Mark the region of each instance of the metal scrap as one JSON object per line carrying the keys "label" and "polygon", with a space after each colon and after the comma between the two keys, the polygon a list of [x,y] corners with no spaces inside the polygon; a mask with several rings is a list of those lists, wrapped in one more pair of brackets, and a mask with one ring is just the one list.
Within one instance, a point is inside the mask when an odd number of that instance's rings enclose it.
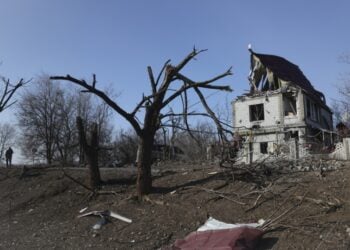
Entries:
{"label": "metal scrap", "polygon": [[132,220],[114,212],[109,210],[98,211],[96,210],[97,211],[92,211],[76,216],[79,218],[80,218],[93,215],[93,216],[97,216],[101,217],[101,221],[100,219],[93,227],[93,229],[97,230],[101,228],[103,225],[107,224],[107,218],[110,217],[120,220],[127,223],[132,223]]}

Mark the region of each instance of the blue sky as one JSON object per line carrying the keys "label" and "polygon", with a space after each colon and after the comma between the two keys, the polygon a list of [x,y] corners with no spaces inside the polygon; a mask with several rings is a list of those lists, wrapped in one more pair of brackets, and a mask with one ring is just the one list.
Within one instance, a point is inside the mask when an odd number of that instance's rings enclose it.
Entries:
{"label": "blue sky", "polygon": [[[350,1],[304,1],[298,0],[288,1],[188,0],[169,1],[165,0],[127,0],[123,1],[79,0],[1,0],[0,31],[0,58],[2,62],[0,73],[15,81],[23,77],[27,79],[34,77],[44,72],[52,75],[69,74],[82,78],[88,78],[96,72],[99,87],[113,89],[115,93],[121,93],[117,101],[129,111],[137,103],[143,92],[147,94],[150,90],[146,68],[150,64],[156,73],[167,59],[171,59],[175,63],[184,57],[194,47],[209,50],[186,68],[185,73],[194,80],[202,80],[225,71],[228,67],[233,66],[233,76],[220,82],[230,84],[235,91],[230,94],[215,94],[210,99],[211,105],[220,104],[226,99],[231,100],[248,88],[249,56],[247,46],[250,42],[256,52],[282,56],[298,65],[316,88],[324,92],[329,103],[331,98],[338,98],[334,85],[339,82],[340,74],[348,69],[346,65],[339,63],[338,58],[342,53],[350,53]],[[15,108],[1,114],[1,122],[8,119],[15,121],[11,113],[16,113]],[[116,118],[115,125],[122,124],[120,118]]]}

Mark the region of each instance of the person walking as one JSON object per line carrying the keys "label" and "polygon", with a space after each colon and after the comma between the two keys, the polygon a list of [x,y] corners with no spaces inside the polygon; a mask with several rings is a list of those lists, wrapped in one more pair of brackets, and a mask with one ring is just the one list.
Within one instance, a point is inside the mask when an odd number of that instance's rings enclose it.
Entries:
{"label": "person walking", "polygon": [[10,147],[6,150],[5,154],[6,162],[6,167],[11,167],[12,165],[12,159],[13,151],[11,147]]}

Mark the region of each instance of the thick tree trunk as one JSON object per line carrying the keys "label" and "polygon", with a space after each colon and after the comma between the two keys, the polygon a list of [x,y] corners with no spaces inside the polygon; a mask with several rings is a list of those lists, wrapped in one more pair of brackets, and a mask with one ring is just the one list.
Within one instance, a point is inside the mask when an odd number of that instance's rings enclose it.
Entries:
{"label": "thick tree trunk", "polygon": [[140,144],[140,155],[139,160],[137,164],[138,169],[137,182],[137,193],[139,198],[150,193],[152,189],[152,176],[151,172],[152,156],[152,150],[154,139],[154,135],[149,134],[145,134],[142,139],[141,137]]}
{"label": "thick tree trunk", "polygon": [[51,146],[49,145],[48,144],[46,151],[46,157],[47,163],[49,166],[52,162],[52,158],[51,151],[49,147]]}

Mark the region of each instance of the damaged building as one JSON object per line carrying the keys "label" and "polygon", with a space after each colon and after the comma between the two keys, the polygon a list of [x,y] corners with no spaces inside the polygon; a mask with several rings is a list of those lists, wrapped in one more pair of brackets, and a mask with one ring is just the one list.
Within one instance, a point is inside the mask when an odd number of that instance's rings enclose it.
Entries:
{"label": "damaged building", "polygon": [[252,49],[249,49],[251,61],[251,70],[249,76],[250,92],[237,97],[233,104],[235,134],[240,136],[242,143],[242,147],[239,153],[240,157],[239,161],[249,163],[263,159],[271,155],[276,155],[283,154],[292,159],[297,159],[312,152],[323,150],[333,144],[333,128],[332,113],[326,102],[324,94],[316,90],[297,65],[283,58],[278,56],[255,53]]}

